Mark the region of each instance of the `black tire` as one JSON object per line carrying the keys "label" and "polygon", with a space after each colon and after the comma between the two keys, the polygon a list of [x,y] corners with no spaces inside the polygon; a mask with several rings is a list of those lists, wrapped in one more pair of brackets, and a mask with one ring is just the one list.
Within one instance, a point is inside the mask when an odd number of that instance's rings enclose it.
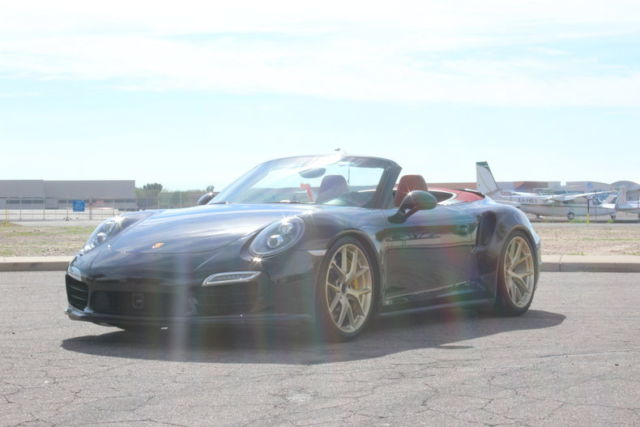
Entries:
{"label": "black tire", "polygon": [[[353,339],[361,333],[369,324],[377,309],[378,295],[378,275],[373,258],[366,247],[357,239],[353,237],[344,237],[337,240],[328,250],[320,267],[316,281],[315,296],[315,320],[320,333],[324,339],[331,341],[341,341]],[[363,304],[353,296],[343,294],[348,299],[351,312],[350,318],[358,318],[357,327],[351,330],[339,327],[334,319],[337,307],[332,312],[330,309],[329,294],[334,291],[328,289],[331,275],[336,273],[331,265],[334,257],[342,257],[336,254],[344,248],[358,248],[359,254],[363,254],[369,269],[370,289],[368,311],[360,310],[361,314],[354,313],[354,306],[363,309]],[[350,285],[343,285],[343,288],[353,289]],[[340,302],[341,310],[344,304]],[[363,293],[362,298],[366,298]]]}
{"label": "black tire", "polygon": [[[533,300],[538,280],[538,272],[537,257],[529,238],[523,231],[515,231],[510,234],[502,248],[498,265],[497,276],[498,274],[496,302],[495,305],[497,313],[508,316],[516,316],[524,314],[529,308]],[[520,244],[525,243],[531,256],[532,279],[530,293],[527,297],[527,301],[519,302],[518,304],[514,302],[510,292],[507,287],[508,277],[507,270],[505,267],[508,262],[507,257],[507,249],[516,241]]]}
{"label": "black tire", "polygon": [[575,218],[575,214],[573,212],[569,212],[567,215],[567,219],[570,221],[574,220]]}

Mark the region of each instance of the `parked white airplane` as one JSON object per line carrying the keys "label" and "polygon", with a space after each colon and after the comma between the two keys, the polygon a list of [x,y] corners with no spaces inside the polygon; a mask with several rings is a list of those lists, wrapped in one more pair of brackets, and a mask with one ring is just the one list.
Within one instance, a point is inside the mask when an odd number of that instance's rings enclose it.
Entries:
{"label": "parked white airplane", "polygon": [[627,187],[620,187],[618,191],[615,203],[604,203],[601,205],[602,207],[613,208],[618,212],[637,213],[640,220],[640,200],[630,201],[627,198]]}
{"label": "parked white airplane", "polygon": [[[523,211],[538,216],[566,216],[570,221],[578,216],[599,216],[608,215],[615,219],[615,206],[604,206],[593,196],[604,193],[598,192],[571,194],[564,194],[542,195],[534,193],[516,192],[499,189],[487,162],[477,162],[476,165],[478,190],[499,202],[515,206]],[[581,203],[578,198],[585,201]]]}

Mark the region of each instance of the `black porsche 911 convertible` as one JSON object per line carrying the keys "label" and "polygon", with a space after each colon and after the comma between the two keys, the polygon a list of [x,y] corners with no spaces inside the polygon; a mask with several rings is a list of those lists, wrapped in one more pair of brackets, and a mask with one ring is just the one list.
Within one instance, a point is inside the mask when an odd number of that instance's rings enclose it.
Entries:
{"label": "black porsche 911 convertible", "polygon": [[308,156],[272,160],[257,166],[204,205],[184,209],[134,212],[108,219],[98,226],[67,269],[66,286],[69,305],[66,312],[70,318],[129,329],[218,322],[310,319],[330,337],[351,339],[363,330],[373,316],[428,308],[487,304],[508,315],[523,314],[531,304],[539,273],[540,240],[524,213],[515,208],[497,203],[475,191],[429,188],[420,175],[400,176],[401,167],[390,159],[338,155]]}

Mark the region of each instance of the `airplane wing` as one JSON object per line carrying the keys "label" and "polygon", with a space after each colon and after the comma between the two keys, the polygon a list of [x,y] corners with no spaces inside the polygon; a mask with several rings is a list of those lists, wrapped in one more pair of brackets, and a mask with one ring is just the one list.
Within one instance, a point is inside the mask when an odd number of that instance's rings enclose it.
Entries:
{"label": "airplane wing", "polygon": [[581,193],[575,194],[566,194],[552,195],[548,196],[548,199],[554,201],[569,201],[584,197],[589,198],[593,196],[604,194],[610,194],[616,191],[602,191],[600,192]]}

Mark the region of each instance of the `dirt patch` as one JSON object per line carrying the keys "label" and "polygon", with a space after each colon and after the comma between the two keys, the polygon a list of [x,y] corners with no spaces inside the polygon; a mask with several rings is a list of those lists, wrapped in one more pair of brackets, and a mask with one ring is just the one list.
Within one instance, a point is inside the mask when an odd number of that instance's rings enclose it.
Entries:
{"label": "dirt patch", "polygon": [[95,227],[93,226],[52,226],[36,227],[19,225],[8,223],[0,223],[0,256],[6,257],[21,256],[55,256],[74,255],[82,246]]}
{"label": "dirt patch", "polygon": [[636,224],[622,225],[617,224],[607,225],[600,224],[596,225],[582,224],[569,226],[565,224],[555,226],[548,224],[541,226],[534,225],[537,232],[541,237],[543,255],[633,255],[640,256],[640,225]]}
{"label": "dirt patch", "polygon": [[[608,225],[600,224],[595,225],[583,224],[533,224],[542,239],[543,255],[633,255],[640,256],[640,224],[621,225],[617,224]],[[25,256],[55,256],[74,255],[82,246],[93,230],[95,226],[31,226],[0,223],[0,257]]]}

